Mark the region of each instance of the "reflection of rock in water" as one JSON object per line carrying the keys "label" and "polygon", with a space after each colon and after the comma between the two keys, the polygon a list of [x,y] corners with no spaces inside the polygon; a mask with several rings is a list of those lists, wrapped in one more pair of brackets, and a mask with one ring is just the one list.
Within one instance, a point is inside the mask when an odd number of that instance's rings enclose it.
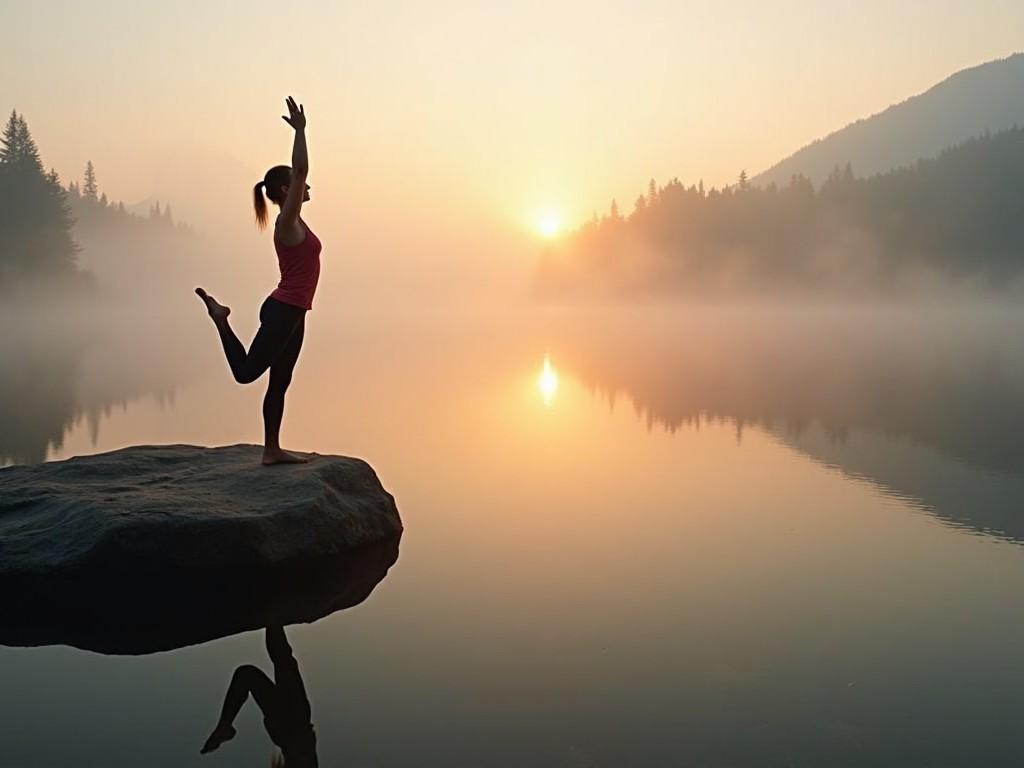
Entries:
{"label": "reflection of rock in water", "polygon": [[60,450],[69,431],[84,419],[95,445],[101,419],[117,407],[149,394],[161,401],[173,400],[175,390],[192,372],[180,350],[153,319],[125,317],[104,321],[82,315],[61,320],[48,314],[35,319],[19,313],[13,326],[19,329],[0,338],[0,465],[44,462],[51,450]]}
{"label": "reflection of rock in water", "polygon": [[0,470],[4,490],[0,509],[0,643],[18,645],[63,643],[109,653],[142,653],[173,648],[276,623],[310,621],[364,599],[397,556],[397,538],[402,528],[396,505],[366,461],[345,457],[310,455],[308,464],[269,468],[260,465],[261,447],[240,445],[218,448],[183,446],[136,447],[63,461]]}
{"label": "reflection of rock in water", "polygon": [[[53,604],[29,606],[13,622],[9,613],[0,629],[0,644],[15,646],[64,644],[105,654],[144,654],[174,649],[260,628],[274,622],[284,625],[312,622],[365,601],[398,558],[400,535],[341,555],[314,558],[297,565],[241,574],[210,571],[171,581],[156,579],[131,580],[119,574],[90,580],[87,594],[67,589],[68,583],[54,585]],[[98,604],[96,594],[104,595]]]}
{"label": "reflection of rock in water", "polygon": [[[809,455],[924,502],[938,514],[975,528],[1024,540],[1024,522],[1014,522],[1024,456],[1024,360],[1024,341],[1005,330],[1020,324],[1015,313],[1004,311],[742,311],[708,310],[662,315],[635,323],[593,323],[555,347],[557,363],[613,403],[620,392],[630,398],[640,418],[671,431],[706,420],[727,420],[736,424],[740,436],[745,423],[763,426]],[[954,466],[958,476],[973,478],[969,495],[948,482]],[[882,446],[902,446],[895,454]]]}

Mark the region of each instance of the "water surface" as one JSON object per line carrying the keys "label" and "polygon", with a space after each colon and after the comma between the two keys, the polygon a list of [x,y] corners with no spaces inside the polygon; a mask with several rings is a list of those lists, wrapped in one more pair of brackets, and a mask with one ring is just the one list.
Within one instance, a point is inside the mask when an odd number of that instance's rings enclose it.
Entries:
{"label": "water surface", "polygon": [[[377,315],[314,310],[287,404],[283,437],[287,448],[363,456],[395,496],[407,527],[398,561],[365,603],[289,632],[312,703],[322,765],[566,766],[959,765],[1009,764],[1024,758],[1019,719],[1024,710],[1024,621],[1016,599],[1024,587],[1023,450],[1024,346],[1014,332],[1024,314],[994,309],[653,309]],[[70,326],[56,322],[2,345],[0,463],[27,463],[145,443],[223,444],[260,441],[262,383],[243,388],[231,381],[213,332],[197,306],[147,321],[122,315]],[[267,765],[272,748],[251,702],[241,713],[238,737],[212,756],[198,756],[234,667],[248,662],[268,667],[257,631],[154,656],[109,657],[68,648],[0,649],[0,765]],[[255,325],[255,306],[234,311],[240,335],[248,338]]]}

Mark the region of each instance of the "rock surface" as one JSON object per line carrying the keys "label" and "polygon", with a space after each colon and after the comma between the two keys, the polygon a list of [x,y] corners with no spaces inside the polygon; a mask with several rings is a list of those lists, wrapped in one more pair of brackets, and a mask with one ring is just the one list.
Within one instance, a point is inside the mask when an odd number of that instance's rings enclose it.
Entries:
{"label": "rock surface", "polygon": [[310,621],[364,599],[395,560],[402,527],[395,502],[366,462],[353,458],[307,454],[309,464],[262,467],[260,446],[244,445],[210,448],[182,445],[136,446],[108,453],[0,471],[0,643],[23,645],[65,643],[107,652],[142,653],[184,645],[276,622]]}

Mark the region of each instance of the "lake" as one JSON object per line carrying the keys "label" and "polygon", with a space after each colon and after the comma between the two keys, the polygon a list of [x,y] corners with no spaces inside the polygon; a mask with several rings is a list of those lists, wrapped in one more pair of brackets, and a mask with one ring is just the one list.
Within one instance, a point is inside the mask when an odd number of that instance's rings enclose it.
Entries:
{"label": "lake", "polygon": [[[364,457],[396,499],[406,528],[397,562],[364,603],[287,631],[309,692],[322,766],[968,766],[1012,764],[1024,759],[1024,613],[1024,442],[1024,312],[992,307],[736,307],[411,311],[401,314],[314,309],[286,407],[283,447]],[[112,311],[85,323],[50,316],[0,340],[0,464],[29,463],[152,443],[226,444],[261,441],[260,404],[266,380],[244,387],[231,380],[214,331],[195,298],[152,315]],[[242,709],[236,738],[211,756],[199,756],[235,666],[252,663],[269,670],[260,631],[147,656],[107,656],[67,647],[0,648],[0,766],[268,766],[273,749],[252,701]],[[232,319],[246,343],[255,329],[258,299],[235,305]]]}

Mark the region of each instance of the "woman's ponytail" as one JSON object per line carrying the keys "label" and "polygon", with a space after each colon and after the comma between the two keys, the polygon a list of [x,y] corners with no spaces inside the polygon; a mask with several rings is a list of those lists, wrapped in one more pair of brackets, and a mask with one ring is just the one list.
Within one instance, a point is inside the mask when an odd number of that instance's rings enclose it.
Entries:
{"label": "woman's ponytail", "polygon": [[267,199],[282,207],[285,200],[283,189],[289,186],[291,178],[291,167],[278,165],[268,170],[263,180],[254,186],[254,205],[257,224],[261,230],[266,228],[268,216],[267,209]]}
{"label": "woman's ponytail", "polygon": [[254,186],[254,204],[257,226],[261,229],[265,229],[267,224],[267,208],[266,201],[264,197],[262,189],[265,185],[265,181],[261,181]]}

